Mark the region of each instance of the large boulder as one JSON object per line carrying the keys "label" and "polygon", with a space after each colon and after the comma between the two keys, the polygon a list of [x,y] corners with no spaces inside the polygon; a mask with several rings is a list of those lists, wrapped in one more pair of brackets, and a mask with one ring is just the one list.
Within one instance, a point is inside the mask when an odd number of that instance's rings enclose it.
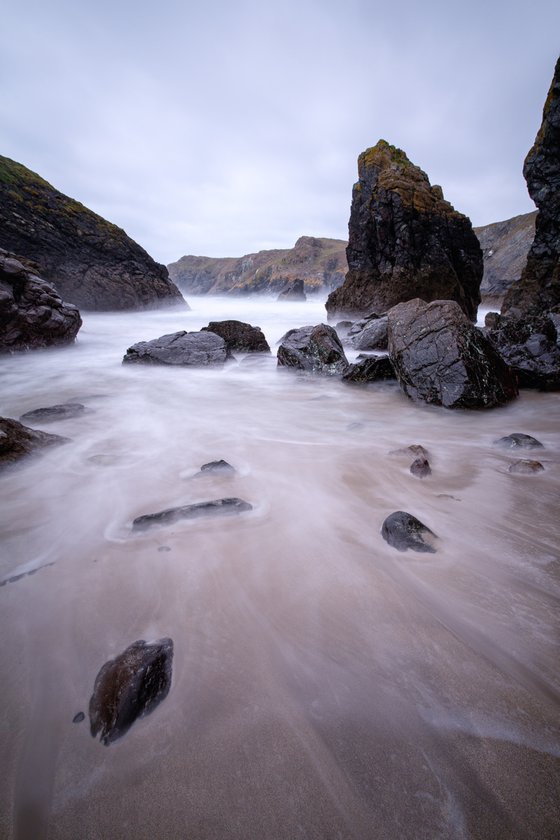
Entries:
{"label": "large boulder", "polygon": [[73,342],[82,324],[82,320],[76,306],[64,302],[51,284],[39,275],[37,269],[29,262],[0,248],[0,352],[26,350],[69,344]]}
{"label": "large boulder", "polygon": [[545,315],[527,316],[520,317],[499,315],[495,313],[488,313],[485,320],[486,328],[485,333],[493,345],[516,374],[520,386],[550,391],[560,389],[560,351],[557,328],[553,319]]}
{"label": "large boulder", "polygon": [[343,285],[329,295],[326,306],[330,318],[337,315],[372,312],[383,314],[400,302],[419,297],[427,301],[446,299],[456,301],[468,318],[474,321],[480,299],[479,289],[483,273],[482,251],[468,218],[458,212],[443,197],[441,186],[431,186],[427,174],[410,162],[404,152],[381,139],[376,146],[363,152],[358,159],[359,181],[354,185],[350,219],[347,255],[349,270]]}
{"label": "large boulder", "polygon": [[544,107],[542,124],[534,143],[525,160],[523,171],[529,193],[538,209],[534,239],[520,280],[510,288],[503,302],[502,313],[516,316],[542,314],[560,305],[560,57],[556,64],[552,83]]}
{"label": "large boulder", "polygon": [[41,177],[15,161],[0,156],[0,247],[34,261],[37,265],[41,276],[53,285],[64,300],[86,310],[125,310],[151,308],[173,304],[185,304],[182,294],[170,280],[166,267],[158,264],[122,230],[57,190]]}
{"label": "large boulder", "polygon": [[328,375],[339,375],[344,373],[348,366],[348,362],[338,335],[332,327],[324,324],[313,326],[307,326],[290,330],[282,338],[277,354],[278,365]]}
{"label": "large boulder", "polygon": [[488,408],[506,403],[517,395],[517,387],[513,373],[480,330],[473,326],[457,304],[451,301],[436,301],[428,304],[421,300],[417,299],[396,305],[388,314],[388,331],[389,353],[398,379],[405,393],[413,399],[450,408]]}
{"label": "large boulder", "polygon": [[104,664],[97,675],[89,705],[90,728],[93,738],[99,733],[101,742],[107,746],[125,734],[136,720],[149,714],[164,700],[170,689],[172,677],[173,642],[169,637],[150,644],[142,640],[134,642],[118,656]]}
{"label": "large boulder", "polygon": [[185,366],[192,367],[223,365],[229,356],[226,342],[222,337],[208,331],[192,332],[181,331],[165,335],[150,341],[139,342],[128,348],[122,362],[129,363]]}
{"label": "large boulder", "polygon": [[50,446],[66,443],[68,439],[60,436],[39,431],[30,428],[13,419],[0,417],[0,470],[13,464],[30,455]]}
{"label": "large boulder", "polygon": [[209,331],[222,337],[226,343],[228,350],[233,351],[248,352],[252,353],[257,352],[261,352],[270,353],[270,348],[260,327],[256,327],[249,324],[235,320],[226,320],[217,322],[211,322],[201,331]]}

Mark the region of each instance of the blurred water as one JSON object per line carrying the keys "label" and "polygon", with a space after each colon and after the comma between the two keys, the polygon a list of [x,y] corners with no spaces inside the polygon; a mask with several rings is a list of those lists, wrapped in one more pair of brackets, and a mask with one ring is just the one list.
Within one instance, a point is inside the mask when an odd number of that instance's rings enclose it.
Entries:
{"label": "blurred water", "polygon": [[[1,358],[0,415],[16,418],[32,409],[66,401],[84,402],[84,415],[40,427],[72,440],[0,478],[0,582],[24,572],[39,571],[0,588],[2,633],[0,728],[4,769],[0,792],[0,836],[20,840],[83,838],[431,838],[557,838],[560,764],[558,609],[560,601],[558,526],[560,396],[526,392],[512,405],[489,412],[454,412],[412,405],[391,382],[364,388],[276,369],[275,344],[288,328],[326,321],[322,302],[280,303],[265,299],[191,298],[191,308],[132,314],[89,314],[74,347]],[[104,748],[71,718],[87,707],[98,668],[135,640],[172,636],[175,646],[173,686],[165,702],[113,746]],[[122,356],[131,343],[233,317],[261,326],[274,351],[270,357],[245,358],[216,371],[121,365]],[[130,531],[133,518],[165,507],[235,495],[252,503],[253,511],[237,518],[186,522],[138,534]],[[384,517],[398,509],[409,510],[440,537],[435,556],[396,553],[379,536]],[[495,438],[516,431],[533,434],[546,445],[537,455],[547,469],[537,476],[510,475],[506,467],[516,457],[493,446]],[[388,452],[418,442],[429,450],[433,475],[421,481],[408,473],[411,460]],[[203,463],[224,457],[237,473],[192,478]]]}

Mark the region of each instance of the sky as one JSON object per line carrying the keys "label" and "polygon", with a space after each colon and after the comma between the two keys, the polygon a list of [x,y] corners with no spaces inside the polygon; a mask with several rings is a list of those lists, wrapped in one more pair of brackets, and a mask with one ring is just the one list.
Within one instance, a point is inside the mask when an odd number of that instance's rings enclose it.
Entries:
{"label": "sky", "polygon": [[157,0],[81,0],[4,0],[0,33],[0,152],[34,170],[61,191],[123,228],[157,260],[167,264],[185,254],[235,257],[262,249],[291,247],[301,234],[347,239],[352,184],[357,178],[357,155],[383,138],[400,148],[442,188],[447,199],[478,226],[533,210],[522,174],[523,160],[540,126],[543,106],[560,50],[560,3],[556,0],[470,0],[400,0],[285,0],[281,3],[251,0]]}

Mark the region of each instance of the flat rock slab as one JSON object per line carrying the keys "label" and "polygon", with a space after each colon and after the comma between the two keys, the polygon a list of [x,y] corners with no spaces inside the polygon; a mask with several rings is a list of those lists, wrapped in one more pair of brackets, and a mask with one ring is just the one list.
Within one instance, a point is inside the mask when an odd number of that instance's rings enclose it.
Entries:
{"label": "flat rock slab", "polygon": [[527,434],[521,433],[514,433],[503,437],[496,441],[495,444],[504,448],[518,449],[521,448],[525,449],[544,448],[543,444],[535,438]]}
{"label": "flat rock slab", "polygon": [[123,358],[123,363],[132,363],[194,367],[223,365],[230,356],[224,339],[212,332],[207,331],[193,332],[180,331],[175,333],[162,336],[154,340],[136,343],[129,348]]}
{"label": "flat rock slab", "polygon": [[419,552],[432,553],[436,551],[432,544],[436,536],[432,531],[413,515],[403,511],[396,511],[388,516],[383,523],[381,533],[384,539],[393,547],[403,552],[409,549]]}
{"label": "flat rock slab", "polygon": [[24,422],[40,423],[53,422],[76,417],[83,413],[85,409],[84,404],[74,403],[67,403],[63,404],[39,408],[25,413],[19,419]]}
{"label": "flat rock slab", "polygon": [[93,737],[100,735],[101,742],[107,746],[125,734],[136,720],[149,714],[164,700],[170,690],[172,675],[173,643],[170,638],[165,638],[151,644],[142,640],[136,641],[117,657],[105,663],[97,675],[89,705],[90,729]]}
{"label": "flat rock slab", "polygon": [[68,438],[31,429],[17,421],[9,418],[0,418],[0,470],[17,462],[21,459],[46,447],[68,443]]}
{"label": "flat rock slab", "polygon": [[192,519],[211,516],[222,516],[233,515],[252,510],[252,505],[241,499],[233,497],[175,507],[151,514],[147,514],[136,518],[133,522],[133,530],[144,530],[157,525],[167,525],[185,519]]}

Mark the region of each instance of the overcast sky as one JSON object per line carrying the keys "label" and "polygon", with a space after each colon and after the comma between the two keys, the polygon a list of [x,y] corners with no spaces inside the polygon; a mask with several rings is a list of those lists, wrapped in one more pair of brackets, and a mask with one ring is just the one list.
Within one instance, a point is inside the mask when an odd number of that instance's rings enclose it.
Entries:
{"label": "overcast sky", "polygon": [[301,234],[346,238],[352,186],[357,176],[356,155],[382,137],[399,146],[443,188],[445,196],[477,226],[532,210],[521,168],[541,121],[542,109],[560,47],[560,2],[556,0],[470,0],[416,0],[296,0],[272,3],[249,0],[150,1],[4,0],[0,32],[0,152],[28,166],[61,190],[125,229],[159,261],[167,263],[189,253],[214,256],[239,255],[269,247],[290,247]]}

